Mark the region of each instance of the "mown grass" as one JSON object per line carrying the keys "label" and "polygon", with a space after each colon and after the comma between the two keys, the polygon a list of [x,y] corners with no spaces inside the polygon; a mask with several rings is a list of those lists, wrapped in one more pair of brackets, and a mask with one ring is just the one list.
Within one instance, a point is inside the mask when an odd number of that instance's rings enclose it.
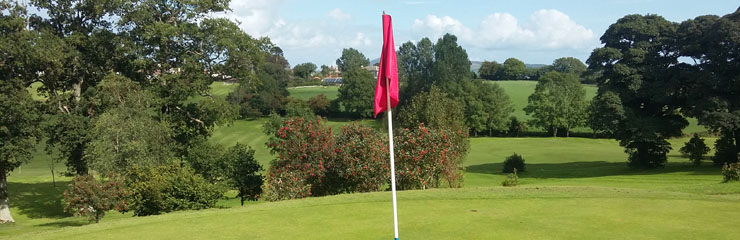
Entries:
{"label": "mown grass", "polygon": [[299,98],[300,99],[307,100],[312,97],[321,94],[325,94],[328,99],[331,100],[338,98],[338,92],[339,86],[308,86],[306,87],[296,87],[288,89],[291,97]]}
{"label": "mown grass", "polygon": [[[674,149],[669,155],[669,163],[665,168],[646,170],[628,169],[626,155],[615,140],[574,138],[472,138],[470,152],[465,162],[465,187],[461,189],[439,189],[398,192],[401,239],[484,239],[499,238],[532,239],[644,239],[666,238],[685,239],[739,239],[740,232],[736,230],[736,219],[740,212],[740,183],[721,183],[720,170],[707,160],[700,166],[693,166],[676,152],[688,138],[670,140]],[[51,160],[40,145],[33,160],[9,175],[11,210],[17,223],[10,225],[0,225],[0,239],[213,239],[370,239],[389,238],[393,234],[390,193],[346,194],[335,196],[269,203],[260,201],[241,208],[236,199],[225,199],[218,203],[222,209],[180,212],[148,217],[135,217],[110,211],[100,224],[89,224],[86,218],[74,217],[62,211],[62,193],[71,178],[58,176],[56,186],[52,185],[49,167]],[[262,133],[262,119],[236,121],[230,125],[217,127],[210,140],[227,147],[239,142],[250,145],[255,151],[256,159],[266,167],[273,157],[265,146],[267,136]],[[505,176],[501,172],[503,159],[514,152],[524,156],[528,169],[520,174],[520,186],[508,188],[499,187]],[[332,119],[327,124],[336,129],[351,122],[344,119]],[[382,122],[363,119],[362,124],[382,128]],[[56,163],[57,173],[64,168],[63,164]],[[715,139],[709,138],[706,143],[711,146]]]}

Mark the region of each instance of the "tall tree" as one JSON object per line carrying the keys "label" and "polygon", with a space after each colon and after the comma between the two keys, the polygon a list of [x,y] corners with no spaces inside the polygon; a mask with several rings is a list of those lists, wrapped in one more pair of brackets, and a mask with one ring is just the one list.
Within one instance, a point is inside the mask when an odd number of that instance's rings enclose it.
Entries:
{"label": "tall tree", "polygon": [[399,47],[398,54],[399,82],[402,84],[401,89],[403,96],[400,104],[403,105],[409,101],[414,95],[423,91],[428,91],[432,83],[432,70],[435,59],[434,49],[434,45],[429,38],[423,38],[415,45],[410,41],[403,44]]}
{"label": "tall tree", "polygon": [[467,53],[465,49],[458,45],[456,36],[450,34],[446,34],[440,38],[434,46],[434,62],[432,70],[432,75],[433,83],[448,91],[455,89],[459,89],[460,82],[472,79],[472,73],[470,69],[471,62],[469,61]]}
{"label": "tall tree", "polygon": [[36,58],[33,53],[35,49],[33,45],[38,39],[38,35],[34,34],[27,30],[27,17],[26,9],[19,5],[1,0],[0,5],[0,224],[14,222],[10,210],[8,183],[7,177],[10,172],[31,159],[38,134],[37,127],[40,121],[39,111],[34,101],[26,89],[32,80],[37,77],[37,72],[33,71],[36,65],[43,63]]}
{"label": "tall tree", "polygon": [[555,138],[560,128],[565,129],[568,137],[571,129],[577,127],[584,125],[586,116],[586,110],[585,91],[575,75],[555,72],[549,72],[540,78],[533,94],[528,97],[528,104],[524,109],[527,114],[534,116],[529,124],[543,128],[551,132]]}
{"label": "tall tree", "polygon": [[686,98],[682,111],[689,116],[696,117],[699,123],[722,135],[722,147],[718,147],[715,156],[715,163],[720,164],[724,162],[737,162],[740,151],[740,93],[740,78],[740,59],[737,55],[740,51],[740,40],[737,33],[740,32],[740,8],[733,13],[720,17],[711,15],[698,17],[682,22],[678,30],[677,43],[681,56],[690,58],[694,61],[679,64],[673,68],[683,88],[681,92]]}
{"label": "tall tree", "polygon": [[351,70],[355,68],[365,67],[370,65],[369,59],[367,58],[360,52],[356,49],[353,48],[343,49],[341,57],[336,60],[337,68],[342,72],[346,72]]}
{"label": "tall tree", "polygon": [[343,106],[345,111],[353,115],[360,117],[372,117],[374,111],[373,108],[374,91],[376,82],[374,78],[370,72],[361,68],[353,68],[348,71],[343,73],[343,83],[339,90],[337,101]]}
{"label": "tall tree", "polygon": [[612,136],[617,131],[620,122],[624,120],[625,116],[625,112],[621,100],[618,95],[608,91],[604,91],[596,95],[591,102],[588,108],[588,114],[587,125],[593,130],[595,134],[599,132]]}
{"label": "tall tree", "polygon": [[618,96],[624,109],[624,119],[618,122],[614,135],[629,155],[628,161],[630,166],[650,168],[664,166],[667,159],[666,155],[671,148],[666,138],[680,136],[682,128],[689,124],[679,112],[679,96],[676,92],[676,85],[672,81],[672,72],[668,69],[677,63],[678,54],[672,43],[676,32],[677,24],[668,21],[658,15],[627,15],[610,26],[600,39],[604,46],[593,51],[587,62],[591,71],[601,73],[597,80],[600,94],[608,91]]}
{"label": "tall tree", "polygon": [[523,79],[524,73],[525,75],[526,65],[521,60],[514,58],[509,58],[504,61],[503,66],[501,79],[512,80],[516,80]]}

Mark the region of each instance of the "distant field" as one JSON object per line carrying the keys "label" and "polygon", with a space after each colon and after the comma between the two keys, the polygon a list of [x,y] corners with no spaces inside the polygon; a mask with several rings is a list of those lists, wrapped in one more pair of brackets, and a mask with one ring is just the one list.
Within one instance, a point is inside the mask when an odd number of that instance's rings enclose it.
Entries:
{"label": "distant field", "polygon": [[337,99],[338,95],[338,91],[339,87],[337,86],[309,86],[307,87],[297,87],[288,89],[290,96],[301,99],[306,100],[314,96],[321,94],[325,94],[329,100]]}

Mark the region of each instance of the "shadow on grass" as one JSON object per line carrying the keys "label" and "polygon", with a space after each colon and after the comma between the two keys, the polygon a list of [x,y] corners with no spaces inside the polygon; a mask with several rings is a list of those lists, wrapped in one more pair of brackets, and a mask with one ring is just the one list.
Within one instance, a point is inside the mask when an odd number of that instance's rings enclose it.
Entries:
{"label": "shadow on grass", "polygon": [[9,182],[8,186],[10,193],[10,206],[18,209],[19,213],[27,216],[30,218],[62,218],[72,216],[64,212],[63,208],[63,193],[67,186],[70,182],[66,181],[57,183],[55,188],[51,182],[35,183],[25,183]]}
{"label": "shadow on grass", "polygon": [[[669,163],[664,168],[648,169],[633,169],[628,167],[626,163],[614,162],[595,161],[591,162],[550,163],[526,164],[526,171],[518,175],[522,178],[583,178],[624,175],[648,175],[669,173],[676,172],[684,172],[695,175],[714,175],[719,174],[720,170],[710,164],[704,164],[700,166],[696,166],[686,163]],[[487,164],[474,165],[466,167],[466,172],[500,175],[505,175],[502,173],[503,163],[485,163]]]}
{"label": "shadow on grass", "polygon": [[64,220],[52,222],[37,225],[35,226],[44,227],[54,227],[58,228],[67,227],[73,227],[87,225],[91,223],[91,222],[85,220],[81,220],[77,219],[78,220]]}

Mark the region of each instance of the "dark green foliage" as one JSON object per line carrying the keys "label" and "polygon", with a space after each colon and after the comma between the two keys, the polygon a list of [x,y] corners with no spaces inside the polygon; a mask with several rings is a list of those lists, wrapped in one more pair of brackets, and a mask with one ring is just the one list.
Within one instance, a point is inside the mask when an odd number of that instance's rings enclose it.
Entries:
{"label": "dark green foliage", "polygon": [[502,65],[495,61],[491,62],[487,61],[483,61],[480,68],[478,72],[478,74],[481,78],[489,80],[502,80],[501,78],[503,67]]}
{"label": "dark green foliage", "polygon": [[618,130],[619,125],[625,118],[625,112],[619,96],[609,91],[605,91],[596,95],[588,107],[588,114],[587,125],[596,133],[604,133],[611,136]]}
{"label": "dark green foliage", "polygon": [[645,168],[664,166],[670,145],[664,139],[682,135],[681,129],[689,124],[680,113],[681,107],[677,98],[680,85],[673,82],[673,73],[670,68],[678,63],[678,54],[673,47],[677,24],[672,23],[657,15],[627,15],[610,26],[601,38],[604,47],[595,49],[587,61],[590,71],[596,74],[600,94],[611,92],[618,97],[624,110],[624,117],[617,122],[613,135],[626,150],[629,155],[629,166]]}
{"label": "dark green foliage", "polygon": [[505,160],[503,164],[503,172],[506,173],[522,172],[526,171],[525,165],[525,161],[522,156],[515,153],[512,155],[508,156]]}
{"label": "dark green foliage", "polygon": [[127,178],[127,184],[131,192],[131,202],[130,206],[136,216],[140,216],[155,215],[174,211],[185,210],[196,210],[214,207],[217,202],[223,195],[226,189],[223,185],[210,183],[188,166],[183,166],[178,162],[170,164],[162,165],[146,169],[137,167],[132,168]]}
{"label": "dark green foliage", "polygon": [[254,157],[254,150],[249,147],[249,146],[238,143],[236,145],[228,149],[221,158],[221,162],[226,163],[226,176],[229,180],[228,182],[230,186],[237,189],[242,205],[243,205],[245,200],[256,201],[262,193],[263,178],[261,174],[258,173],[264,170]]}
{"label": "dark green foliage", "polygon": [[708,152],[709,154],[710,148],[704,143],[704,139],[701,138],[695,133],[692,138],[681,147],[679,151],[685,156],[688,156],[691,161],[696,165],[700,165],[701,161]]}
{"label": "dark green foliage", "polygon": [[[402,106],[398,113],[399,126],[403,128],[413,128],[421,124],[433,128],[440,128],[456,130],[466,130],[464,120],[463,105],[459,102],[449,98],[447,94],[443,92],[438,87],[433,87],[427,92],[423,92],[416,94],[408,104]],[[429,107],[431,106],[439,106],[437,107]]]}
{"label": "dark green foliage", "polygon": [[718,138],[715,143],[715,154],[712,159],[715,166],[721,166],[727,163],[734,163],[738,162],[738,154],[735,148],[736,145],[735,140],[730,134],[725,133]]}
{"label": "dark green foliage", "polygon": [[522,121],[519,121],[516,117],[512,116],[510,119],[508,132],[510,136],[515,137],[519,137],[521,133],[527,131],[527,126],[526,122]]}
{"label": "dark green foliage", "polygon": [[94,221],[97,223],[102,219],[108,210],[116,210],[120,212],[124,212],[128,211],[127,199],[130,195],[124,186],[123,180],[119,177],[115,176],[103,182],[98,181],[91,175],[81,175],[74,178],[73,182],[69,185],[68,189],[64,191],[64,197],[65,205],[64,210],[77,216],[88,216],[90,221]]}
{"label": "dark green foliage", "polygon": [[415,45],[410,41],[401,45],[397,53],[399,76],[399,86],[403,96],[400,100],[402,105],[411,99],[416,94],[423,91],[428,91],[432,81],[432,71],[435,59],[434,45],[429,38],[423,38]]}
{"label": "dark green foliage", "polygon": [[[449,92],[454,89],[463,81],[469,81],[472,77],[472,73],[470,69],[471,64],[465,49],[458,45],[457,41],[457,37],[448,33],[441,37],[433,47],[434,55],[434,62],[431,69],[433,83],[445,90]],[[432,85],[429,85],[421,89],[427,89]]]}
{"label": "dark green foliage", "polygon": [[67,167],[68,174],[87,175],[89,167],[87,161],[84,157],[85,150],[90,141],[89,131],[90,133],[90,119],[84,116],[76,114],[61,114],[56,117],[50,118],[45,124],[45,130],[48,134],[46,149],[49,153],[57,152],[59,154],[55,157],[55,161],[59,161],[64,162]]}
{"label": "dark green foliage", "polygon": [[257,200],[262,191],[261,188],[263,182],[262,177],[259,173],[263,168],[254,158],[254,151],[249,146],[239,143],[232,147],[226,150],[217,145],[204,141],[189,150],[186,159],[196,174],[200,174],[207,181],[213,184],[224,184],[239,191],[237,196],[241,198],[242,206],[245,200]]}
{"label": "dark green foliage", "polygon": [[740,163],[735,162],[737,163],[731,163],[729,164],[725,163],[722,168],[723,182],[738,181],[740,181]]}
{"label": "dark green foliage", "polygon": [[574,75],[579,76],[587,70],[587,66],[582,62],[578,59],[573,57],[562,57],[564,58],[559,58],[553,61],[553,63],[550,68],[554,71],[562,73],[569,73]]}
{"label": "dark green foliage", "polygon": [[628,144],[624,145],[625,151],[628,155],[628,166],[632,168],[649,168],[664,167],[667,160],[666,154],[672,149],[670,143],[663,139],[656,138],[652,137],[653,138],[637,138],[637,141],[630,141]]}
{"label": "dark green foliage", "polygon": [[313,112],[317,115],[324,115],[329,112],[330,102],[324,93],[323,95],[323,93],[316,96],[309,98],[308,102],[309,106]]}
{"label": "dark green foliage", "polygon": [[526,65],[521,61],[515,58],[509,58],[504,61],[500,79],[511,80],[518,80],[523,79],[526,69]]}
{"label": "dark green foliage", "polygon": [[294,76],[303,80],[309,80],[314,72],[316,71],[317,66],[310,62],[305,63],[299,64],[293,67],[293,74]]}
{"label": "dark green foliage", "polygon": [[337,66],[340,72],[344,73],[358,68],[365,67],[370,65],[369,59],[365,57],[362,53],[357,50],[353,48],[345,49],[347,48],[343,49],[341,57],[336,60]]}
{"label": "dark green foliage", "polygon": [[508,174],[506,178],[501,184],[505,187],[510,187],[517,186],[518,184],[518,178],[517,173],[518,169],[516,168],[514,168],[512,173]]}
{"label": "dark green foliage", "polygon": [[316,115],[310,107],[308,102],[304,100],[296,98],[289,97],[286,102],[285,107],[285,118],[296,117],[301,117],[309,119],[314,119],[315,121]]}
{"label": "dark green foliage", "polygon": [[344,111],[356,117],[372,117],[374,112],[373,106],[375,87],[376,81],[370,72],[362,68],[352,68],[343,73],[343,83],[339,90],[338,97],[336,101],[343,106]]}

